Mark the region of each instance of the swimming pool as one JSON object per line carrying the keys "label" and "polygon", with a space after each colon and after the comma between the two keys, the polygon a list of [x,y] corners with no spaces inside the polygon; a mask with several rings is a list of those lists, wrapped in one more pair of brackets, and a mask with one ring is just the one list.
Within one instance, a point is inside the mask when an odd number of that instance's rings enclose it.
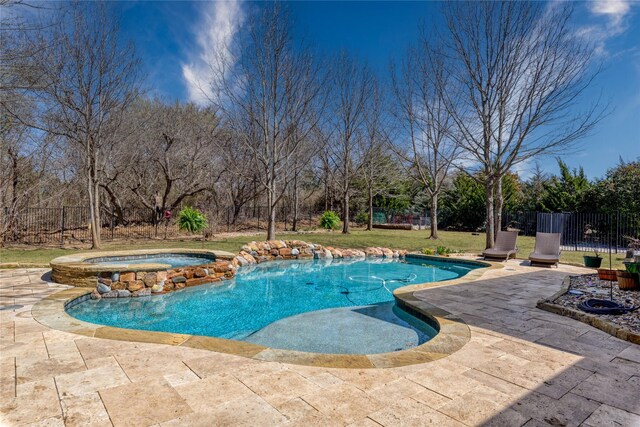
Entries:
{"label": "swimming pool", "polygon": [[406,313],[393,304],[393,290],[406,285],[455,279],[480,266],[470,264],[435,261],[409,258],[405,261],[377,259],[342,260],[276,261],[240,268],[235,278],[223,284],[203,285],[149,298],[87,300],[66,309],[69,314],[84,321],[123,328],[170,332],[241,340],[275,348],[331,353],[372,354],[406,349],[422,344],[437,334],[437,325],[430,325]]}

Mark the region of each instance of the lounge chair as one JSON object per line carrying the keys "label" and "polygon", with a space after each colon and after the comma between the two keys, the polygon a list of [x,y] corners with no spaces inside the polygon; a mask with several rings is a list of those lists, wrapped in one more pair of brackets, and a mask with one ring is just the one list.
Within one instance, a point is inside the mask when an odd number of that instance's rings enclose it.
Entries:
{"label": "lounge chair", "polygon": [[536,234],[535,247],[534,252],[529,255],[529,259],[532,265],[534,264],[555,265],[557,268],[561,253],[560,249],[561,235],[560,233],[544,233],[538,232]]}
{"label": "lounge chair", "polygon": [[495,242],[494,248],[486,249],[483,252],[483,259],[492,258],[503,259],[506,261],[511,257],[515,257],[517,251],[516,240],[518,235],[518,231],[498,231]]}

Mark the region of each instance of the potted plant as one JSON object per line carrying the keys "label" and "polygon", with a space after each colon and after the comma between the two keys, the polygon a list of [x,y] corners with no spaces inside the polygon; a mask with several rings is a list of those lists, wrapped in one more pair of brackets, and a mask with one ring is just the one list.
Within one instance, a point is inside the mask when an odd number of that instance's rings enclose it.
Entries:
{"label": "potted plant", "polygon": [[616,281],[617,279],[617,272],[615,269],[599,268],[597,270],[599,279],[601,280],[612,281]]}
{"label": "potted plant", "polygon": [[631,290],[640,289],[640,263],[636,262],[625,262],[626,270],[617,270],[617,275],[618,285],[621,290]]}
{"label": "potted plant", "polygon": [[595,231],[589,223],[586,227],[584,234],[586,240],[590,242],[595,256],[587,255],[583,256],[585,267],[594,268],[600,268],[602,261],[602,257],[600,257],[598,249],[596,236],[598,233],[596,229]]}
{"label": "potted plant", "polygon": [[602,262],[602,257],[599,256],[599,251],[594,245],[593,250],[595,256],[589,255],[585,255],[583,256],[585,267],[593,268],[597,268],[596,269],[600,267]]}
{"label": "potted plant", "polygon": [[637,261],[635,253],[640,247],[640,239],[629,236],[622,236],[629,242],[625,258],[634,261],[638,262]]}

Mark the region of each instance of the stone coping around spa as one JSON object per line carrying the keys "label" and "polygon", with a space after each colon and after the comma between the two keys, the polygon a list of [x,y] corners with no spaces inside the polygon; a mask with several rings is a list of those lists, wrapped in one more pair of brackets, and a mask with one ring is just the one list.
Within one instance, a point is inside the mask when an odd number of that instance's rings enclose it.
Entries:
{"label": "stone coping around spa", "polygon": [[209,256],[212,260],[203,260],[203,265],[219,259],[232,261],[235,255],[225,251],[199,249],[169,248],[167,249],[144,249],[120,251],[110,251],[88,252],[62,256],[54,259],[50,262],[53,281],[62,284],[81,287],[95,287],[99,274],[106,271],[133,272],[154,272],[171,269],[170,264],[160,263],[144,263],[130,264],[126,262],[109,264],[107,267],[103,264],[89,262],[88,260],[107,257],[118,257],[171,254]]}
{"label": "stone coping around spa", "polygon": [[557,298],[567,293],[570,287],[570,276],[565,276],[561,289],[549,298],[538,300],[537,307],[542,310],[574,319],[587,324],[603,331],[617,338],[631,342],[636,344],[640,344],[640,335],[630,329],[606,320],[594,314],[587,313],[571,307],[566,307],[562,305],[554,303]]}
{"label": "stone coping around spa", "polygon": [[[446,286],[474,281],[489,269],[502,268],[500,263],[482,262],[453,258],[451,262],[480,264],[481,268],[471,271],[461,278],[445,281],[405,286],[396,290],[393,295],[398,305],[404,310],[435,327],[439,331],[437,335],[425,343],[411,349],[379,354],[323,354],[270,348],[246,342],[213,337],[154,331],[127,329],[88,323],[75,318],[66,313],[65,307],[77,304],[89,298],[90,293],[84,288],[70,288],[51,295],[35,304],[32,310],[33,317],[40,323],[51,328],[90,337],[139,342],[164,344],[189,347],[236,355],[264,361],[271,361],[309,366],[343,368],[390,368],[430,362],[448,356],[463,347],[470,339],[470,329],[462,319],[417,297],[414,292],[438,286]],[[442,257],[410,254],[414,257],[441,261]]]}
{"label": "stone coping around spa", "polygon": [[[235,255],[229,252],[216,250],[173,248],[166,249],[145,249],[121,251],[108,251],[80,253],[58,257],[49,262],[52,269],[65,270],[75,270],[81,272],[100,272],[105,270],[105,266],[98,263],[87,262],[89,260],[104,258],[114,258],[131,256],[142,257],[146,255],[161,255],[165,254],[192,255],[210,256],[213,260],[220,259],[232,260]],[[110,263],[107,269],[115,270],[138,271],[145,271],[152,267],[157,267],[157,269],[166,269],[171,268],[169,265],[160,263],[149,263],[132,265],[123,260],[122,264]],[[208,263],[203,261],[204,264]]]}

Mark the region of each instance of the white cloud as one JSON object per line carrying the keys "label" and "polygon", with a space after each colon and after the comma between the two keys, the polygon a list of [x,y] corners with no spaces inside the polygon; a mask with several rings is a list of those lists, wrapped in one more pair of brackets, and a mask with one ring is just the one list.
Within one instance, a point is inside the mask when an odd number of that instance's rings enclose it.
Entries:
{"label": "white cloud", "polygon": [[589,11],[596,15],[603,15],[607,17],[612,25],[617,25],[621,23],[623,19],[630,9],[630,4],[628,0],[597,0],[588,2]]}
{"label": "white cloud", "polygon": [[235,0],[229,1],[220,0],[209,3],[202,3],[202,18],[195,26],[197,49],[189,54],[189,63],[182,64],[182,73],[188,92],[189,100],[199,104],[207,104],[213,97],[212,87],[222,78],[220,69],[213,65],[222,58],[226,61],[232,60],[231,46],[236,35],[244,20],[244,15],[241,2]]}
{"label": "white cloud", "polygon": [[595,44],[597,54],[606,54],[606,41],[623,33],[628,29],[626,18],[631,11],[632,4],[630,0],[596,0],[587,2],[587,6],[590,12],[597,17],[604,18],[606,22],[596,24],[583,27],[577,32],[579,36],[587,38]]}

